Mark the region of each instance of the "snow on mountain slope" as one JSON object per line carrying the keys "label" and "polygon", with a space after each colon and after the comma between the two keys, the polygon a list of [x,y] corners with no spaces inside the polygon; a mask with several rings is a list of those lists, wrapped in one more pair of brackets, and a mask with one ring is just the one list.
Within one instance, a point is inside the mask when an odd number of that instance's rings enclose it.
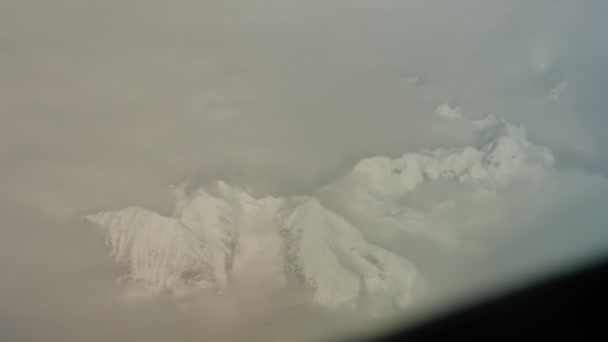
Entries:
{"label": "snow on mountain slope", "polygon": [[[366,307],[375,311],[405,307],[412,301],[414,291],[421,282],[416,269],[405,259],[368,242],[365,237],[372,230],[380,231],[391,228],[410,233],[411,241],[421,237],[450,244],[459,243],[453,231],[455,222],[450,215],[451,208],[467,201],[481,201],[519,177],[529,178],[553,164],[553,156],[548,149],[529,142],[524,128],[515,126],[493,115],[470,123],[478,138],[475,146],[410,153],[396,159],[379,156],[362,160],[346,176],[323,188],[313,197],[255,198],[245,191],[220,182],[214,189],[200,189],[188,194],[183,186],[174,188],[175,210],[170,218],[142,208],[134,207],[87,216],[89,221],[106,229],[110,254],[127,269],[126,279],[142,283],[151,288],[176,290],[186,288],[222,290],[237,282],[251,282],[253,277],[266,279],[265,286],[303,285],[310,290],[315,303],[329,307]],[[460,187],[458,191],[445,191],[455,186]],[[451,120],[463,120],[458,116],[451,116]],[[475,215],[466,219],[476,221]]]}
{"label": "snow on mountain slope", "polygon": [[[309,197],[295,207],[281,222],[281,233],[286,242],[285,257],[285,273],[289,278],[302,280],[315,290],[315,301],[333,306],[354,300],[367,300],[366,305],[398,308],[406,306],[409,302],[416,277],[416,271],[413,266],[403,259],[368,243],[358,230],[340,216],[323,208],[317,199]],[[389,299],[384,295],[391,294]]]}
{"label": "snow on mountain slope", "polygon": [[429,181],[444,179],[455,179],[460,181],[479,180],[488,185],[497,185],[506,183],[524,169],[553,164],[553,156],[547,148],[530,143],[527,139],[525,129],[511,124],[491,114],[481,120],[473,121],[472,126],[478,132],[477,146],[454,149],[439,149],[432,151],[423,151],[419,153],[408,153],[397,159],[392,159],[382,156],[365,159],[359,162],[348,175],[334,184],[330,184],[328,188],[342,187],[344,191],[348,188],[365,188],[369,191],[382,196],[401,195],[414,189],[418,184]]}
{"label": "snow on mountain slope", "polygon": [[405,307],[410,300],[417,276],[415,268],[405,260],[368,243],[357,229],[338,215],[327,210],[314,198],[268,198],[255,199],[245,192],[220,182],[214,195],[202,188],[188,196],[182,188],[176,189],[176,211],[174,217],[165,217],[145,209],[133,207],[118,211],[101,213],[88,216],[89,220],[107,230],[107,244],[113,257],[128,268],[128,280],[139,281],[152,288],[175,289],[184,286],[221,290],[233,279],[242,279],[253,268],[278,283],[285,285],[291,283],[304,284],[312,291],[315,302],[328,307],[367,305],[376,310]]}
{"label": "snow on mountain slope", "polygon": [[[423,198],[430,196],[423,194],[434,184],[440,184],[444,187],[451,186],[469,187],[470,200],[480,199],[491,194],[510,182],[520,177],[528,178],[542,171],[553,164],[553,157],[551,151],[545,147],[533,144],[527,140],[527,133],[523,127],[511,124],[491,113],[486,118],[470,122],[471,128],[477,136],[476,144],[471,147],[448,149],[439,149],[406,154],[396,159],[380,156],[364,159],[342,178],[320,190],[318,196],[328,202],[333,203],[332,209],[344,216],[360,222],[367,222],[372,226],[390,226],[448,243],[457,243],[456,239],[431,220],[453,204],[448,196],[437,196],[431,200]],[[425,201],[430,203],[425,208],[419,208]],[[465,198],[457,198],[462,202]]]}

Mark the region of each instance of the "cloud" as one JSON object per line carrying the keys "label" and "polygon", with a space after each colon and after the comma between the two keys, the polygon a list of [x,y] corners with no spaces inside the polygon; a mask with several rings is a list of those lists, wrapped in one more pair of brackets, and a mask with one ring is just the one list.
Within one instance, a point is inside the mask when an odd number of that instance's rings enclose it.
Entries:
{"label": "cloud", "polygon": [[[4,340],[79,340],[188,339],[203,336],[223,336],[234,327],[262,326],[269,322],[285,322],[270,308],[265,322],[235,320],[228,325],[196,318],[214,316],[205,311],[185,315],[168,301],[124,305],[113,281],[120,272],[106,257],[100,234],[76,222],[82,214],[138,204],[165,214],[172,208],[166,187],[190,176],[194,185],[207,185],[219,179],[251,187],[257,195],[309,194],[343,175],[362,158],[378,155],[393,157],[427,148],[468,146],[473,138],[465,123],[436,117],[433,112],[441,103],[458,104],[463,116],[477,119],[491,111],[526,126],[532,139],[556,153],[556,170],[532,183],[513,184],[487,202],[459,202],[448,216],[437,218],[437,225],[453,226],[466,241],[463,255],[402,236],[385,234],[386,246],[415,259],[435,279],[466,280],[474,266],[516,272],[531,259],[543,265],[575,261],[582,253],[602,249],[608,167],[604,89],[608,80],[605,43],[607,5],[602,0],[566,1],[447,0],[381,1],[204,1],[179,0],[174,2],[129,0],[116,4],[100,1],[59,0],[52,3],[0,2],[0,102],[3,108],[0,117],[0,204],[3,220],[0,236],[0,337]],[[447,182],[419,190],[420,203],[470,193],[460,185]],[[558,101],[548,101],[547,96],[568,82]],[[313,318],[302,322],[302,330],[323,325]],[[478,258],[477,249],[492,251],[494,258]],[[473,215],[480,229],[465,230]],[[499,276],[488,271],[488,282]],[[378,231],[368,237],[383,240]]]}

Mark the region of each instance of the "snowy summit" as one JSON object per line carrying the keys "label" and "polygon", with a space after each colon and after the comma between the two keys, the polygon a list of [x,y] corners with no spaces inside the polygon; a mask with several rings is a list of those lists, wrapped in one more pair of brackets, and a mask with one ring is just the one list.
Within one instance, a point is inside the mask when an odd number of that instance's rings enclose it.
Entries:
{"label": "snowy summit", "polygon": [[[525,128],[513,125],[493,115],[470,123],[479,136],[475,146],[455,149],[440,149],[406,154],[400,158],[392,159],[380,156],[362,160],[345,176],[320,190],[316,196],[283,198],[255,198],[245,191],[220,182],[213,188],[187,192],[184,186],[174,188],[175,206],[174,215],[166,216],[138,207],[91,215],[86,218],[106,231],[106,243],[112,256],[127,269],[126,279],[153,289],[170,289],[195,288],[220,292],[235,281],[242,281],[251,273],[262,275],[278,286],[298,285],[308,288],[314,303],[329,307],[357,307],[364,305],[374,310],[400,309],[407,306],[412,300],[421,280],[416,268],[407,260],[367,241],[348,213],[356,212],[405,230],[420,231],[433,237],[432,229],[420,223],[430,214],[440,210],[439,206],[422,211],[408,207],[410,193],[422,184],[446,180],[473,184],[475,188],[492,192],[511,180],[552,164],[553,158],[549,149],[528,142]],[[345,210],[331,210],[323,205],[323,198],[337,199]],[[441,108],[441,115],[446,115],[448,108]],[[459,110],[449,108],[452,117]]]}
{"label": "snowy summit", "polygon": [[367,242],[358,230],[343,218],[327,209],[314,197],[305,197],[282,199],[269,197],[257,199],[220,181],[214,195],[202,188],[188,196],[181,187],[176,190],[176,211],[174,216],[167,217],[142,208],[134,207],[112,212],[106,212],[88,216],[88,220],[107,229],[107,244],[113,257],[128,268],[128,279],[157,288],[176,288],[187,286],[221,290],[233,279],[238,278],[253,267],[264,267],[265,275],[284,285],[295,283],[306,286],[311,290],[314,302],[330,307],[356,306],[363,302],[386,308],[400,308],[407,305],[417,277],[416,269],[406,260]]}

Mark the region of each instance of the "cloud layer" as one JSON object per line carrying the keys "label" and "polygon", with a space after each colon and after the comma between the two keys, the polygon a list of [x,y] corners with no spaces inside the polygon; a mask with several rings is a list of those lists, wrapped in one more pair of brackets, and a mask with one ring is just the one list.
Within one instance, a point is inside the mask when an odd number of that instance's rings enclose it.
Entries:
{"label": "cloud layer", "polygon": [[[464,123],[435,116],[434,111],[444,102],[467,118],[480,118],[491,111],[526,126],[532,141],[551,148],[556,158],[555,168],[540,178],[510,185],[486,203],[460,201],[449,216],[438,218],[437,226],[452,226],[471,242],[458,249],[444,248],[389,231],[370,230],[367,237],[413,259],[439,284],[446,278],[468,288],[483,275],[489,283],[500,275],[476,270],[500,270],[504,276],[575,260],[603,247],[608,167],[604,86],[608,80],[605,38],[608,5],[603,1],[496,0],[332,1],[174,1],[170,6],[161,1],[128,0],[120,2],[60,0],[50,3],[8,1],[0,1],[0,102],[3,108],[0,117],[0,206],[4,223],[0,231],[0,337],[4,340],[92,340],[177,339],[237,335],[252,327],[281,326],[284,307],[291,307],[291,294],[259,322],[248,321],[254,314],[219,325],[204,308],[194,314],[181,312],[164,299],[129,305],[119,299],[114,281],[119,272],[106,257],[100,236],[77,219],[84,214],[138,204],[166,214],[172,207],[166,188],[189,176],[194,185],[207,185],[220,179],[251,188],[256,195],[306,195],[342,176],[361,159],[377,155],[393,157],[427,148],[468,146],[475,138]],[[471,192],[449,181],[417,190],[422,204]],[[304,331],[325,331],[306,307],[293,315],[309,316],[293,339],[309,337]],[[479,229],[467,231],[472,214],[480,215]],[[259,329],[260,337],[271,330]]]}

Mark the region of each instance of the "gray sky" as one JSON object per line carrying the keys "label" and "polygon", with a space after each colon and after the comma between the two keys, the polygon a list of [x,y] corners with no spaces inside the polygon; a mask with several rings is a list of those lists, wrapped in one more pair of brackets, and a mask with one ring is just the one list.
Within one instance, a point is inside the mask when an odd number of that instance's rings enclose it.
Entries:
{"label": "gray sky", "polygon": [[[44,325],[49,316],[14,301],[24,281],[32,285],[21,296],[37,295],[51,313],[57,306],[77,317],[82,308],[48,301],[52,292],[41,291],[41,284],[56,284],[62,300],[72,289],[109,284],[118,271],[106,260],[98,235],[88,235],[73,220],[85,213],[136,204],[163,211],[171,209],[166,187],[190,176],[198,186],[220,179],[251,186],[259,194],[307,194],[335,178],[363,157],[381,154],[394,157],[423,148],[466,145],[471,140],[463,126],[433,117],[434,107],[443,102],[460,105],[465,116],[476,118],[492,111],[526,127],[532,140],[552,148],[557,157],[558,170],[572,170],[554,179],[576,179],[566,189],[589,189],[588,198],[606,199],[603,190],[604,178],[590,174],[608,175],[607,134],[608,116],[606,111],[608,3],[601,0],[451,0],[219,1],[161,1],[126,0],[119,3],[96,0],[18,1],[0,0],[0,205],[6,221],[0,232],[2,251],[0,278],[6,280],[0,287],[0,300],[13,303],[0,306],[0,331],[3,318]],[[593,228],[603,219],[600,209],[585,214]],[[561,85],[562,92],[552,100],[550,94]],[[563,199],[575,190],[560,192]]]}

